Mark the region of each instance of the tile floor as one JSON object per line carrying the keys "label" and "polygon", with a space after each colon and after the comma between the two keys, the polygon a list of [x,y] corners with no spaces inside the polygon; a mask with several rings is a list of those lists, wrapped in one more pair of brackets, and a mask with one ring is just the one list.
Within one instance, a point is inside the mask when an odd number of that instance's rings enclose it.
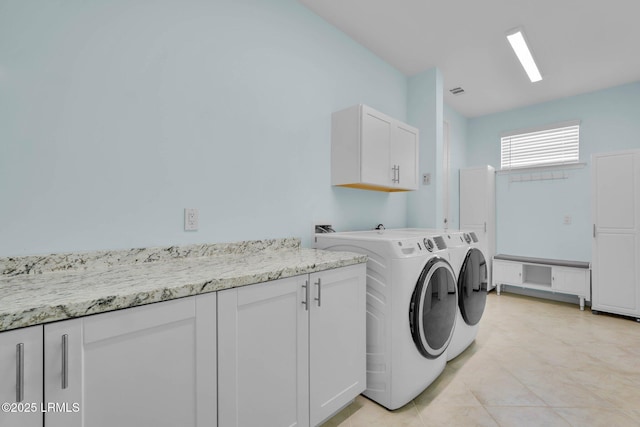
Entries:
{"label": "tile floor", "polygon": [[587,306],[583,312],[575,305],[504,293],[499,296],[490,292],[477,340],[462,354],[448,363],[444,372],[430,387],[408,404],[398,410],[389,411],[362,396],[323,425],[348,427],[401,426],[411,427],[496,426],[604,426],[608,427],[640,426],[640,324],[633,320],[607,315],[593,315]]}

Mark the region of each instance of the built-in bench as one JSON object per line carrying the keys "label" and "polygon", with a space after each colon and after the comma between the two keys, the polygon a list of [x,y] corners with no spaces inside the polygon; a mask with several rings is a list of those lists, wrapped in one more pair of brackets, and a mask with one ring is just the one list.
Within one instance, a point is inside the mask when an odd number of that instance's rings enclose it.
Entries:
{"label": "built-in bench", "polygon": [[590,290],[590,262],[539,258],[498,254],[493,257],[493,283],[499,296],[501,292],[501,286],[506,285],[519,287],[525,289],[530,289],[578,296],[581,310],[584,310],[585,300],[590,300],[591,295]]}

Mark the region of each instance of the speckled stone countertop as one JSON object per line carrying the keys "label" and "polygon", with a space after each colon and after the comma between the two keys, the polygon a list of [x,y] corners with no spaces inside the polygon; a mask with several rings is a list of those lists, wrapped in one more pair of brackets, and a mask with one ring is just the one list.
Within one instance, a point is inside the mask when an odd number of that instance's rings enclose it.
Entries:
{"label": "speckled stone countertop", "polygon": [[40,324],[210,292],[366,262],[366,256],[345,252],[335,252],[301,248],[299,239],[292,238],[205,245],[194,245],[178,247],[132,249],[128,250],[0,258],[0,331]]}

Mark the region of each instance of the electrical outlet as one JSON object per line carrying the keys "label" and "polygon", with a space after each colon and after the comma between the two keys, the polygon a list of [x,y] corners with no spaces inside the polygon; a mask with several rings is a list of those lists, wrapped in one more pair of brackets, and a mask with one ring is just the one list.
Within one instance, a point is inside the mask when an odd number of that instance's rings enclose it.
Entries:
{"label": "electrical outlet", "polygon": [[194,208],[184,208],[184,231],[194,231],[198,230],[199,222],[199,214],[198,209]]}
{"label": "electrical outlet", "polygon": [[431,181],[431,174],[429,173],[424,173],[423,176],[423,185],[430,185]]}
{"label": "electrical outlet", "polygon": [[572,219],[571,215],[565,215],[563,221],[564,225],[570,225],[572,223]]}

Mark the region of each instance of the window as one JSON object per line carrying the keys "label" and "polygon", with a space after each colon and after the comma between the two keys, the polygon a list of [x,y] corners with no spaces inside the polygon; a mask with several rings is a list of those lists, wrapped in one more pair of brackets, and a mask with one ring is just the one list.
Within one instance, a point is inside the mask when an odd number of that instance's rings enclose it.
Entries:
{"label": "window", "polygon": [[501,169],[511,169],[537,167],[575,163],[579,162],[579,121],[575,121],[553,126],[526,131],[519,131],[506,134],[501,137]]}

